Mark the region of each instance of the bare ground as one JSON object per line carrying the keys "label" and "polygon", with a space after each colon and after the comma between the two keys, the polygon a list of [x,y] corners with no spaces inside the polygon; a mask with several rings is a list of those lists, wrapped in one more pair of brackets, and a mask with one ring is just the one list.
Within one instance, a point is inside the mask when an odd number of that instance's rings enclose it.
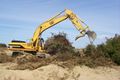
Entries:
{"label": "bare ground", "polygon": [[[100,67],[92,68],[82,65],[83,66],[78,66],[73,63],[75,63],[74,59],[73,62],[71,58],[69,61],[70,56],[69,58],[68,56],[64,57],[66,59],[68,57],[68,61],[65,61],[68,63],[64,63],[64,65],[59,61],[57,61],[53,59],[41,60],[40,62],[36,63],[35,64],[36,60],[36,58],[35,57],[35,61],[33,57],[32,57],[31,56],[30,61],[31,59],[32,58],[32,62],[33,63],[28,65],[26,62],[25,65],[21,66],[23,64],[18,64],[14,62],[14,59],[12,59],[5,54],[4,54],[6,50],[5,49],[1,49],[0,51],[2,52],[1,55],[0,60],[4,63],[0,63],[0,80],[120,80],[120,66],[105,67],[104,65],[104,67]],[[19,66],[20,68],[20,69],[24,67],[25,70],[18,70]],[[17,66],[17,70],[13,69],[13,70],[11,69],[15,67],[16,66]],[[30,66],[30,69],[32,65],[33,70],[30,70],[29,67]],[[58,60],[62,58],[59,57],[57,57]],[[76,65],[71,68],[68,67],[71,67],[73,65]],[[88,61],[90,60],[88,59],[87,59]],[[63,60],[63,55],[62,57]],[[108,65],[110,66],[109,63]],[[66,65],[67,67],[64,66]],[[34,60],[35,62],[33,62]],[[49,63],[46,63],[47,62]]]}
{"label": "bare ground", "polygon": [[43,66],[34,70],[27,70],[29,69],[23,70],[11,70],[7,69],[8,67],[16,65],[15,63],[1,63],[0,66],[0,80],[120,80],[120,66],[114,66],[110,68],[108,67],[103,67],[91,68],[84,66],[76,66],[70,69],[71,68],[64,68],[60,66],[54,64],[50,64],[45,66]]}

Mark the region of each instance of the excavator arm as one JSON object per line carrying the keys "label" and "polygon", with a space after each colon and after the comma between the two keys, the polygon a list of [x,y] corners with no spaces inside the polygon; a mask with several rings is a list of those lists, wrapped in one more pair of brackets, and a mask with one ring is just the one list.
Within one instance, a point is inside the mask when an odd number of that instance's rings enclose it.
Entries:
{"label": "excavator arm", "polygon": [[[34,33],[33,38],[32,39],[33,43],[37,45],[38,43],[39,36],[46,30],[51,27],[67,19],[69,19],[74,25],[79,32],[80,30],[80,36],[78,36],[77,35],[76,40],[81,37],[85,36],[85,34],[88,34],[89,38],[95,39],[96,35],[93,31],[90,31],[88,26],[85,27],[81,24],[84,23],[84,22],[79,19],[71,10],[66,9],[66,10],[63,11],[59,13],[59,14],[52,18],[43,23],[38,27]],[[63,16],[62,13],[65,13]]]}

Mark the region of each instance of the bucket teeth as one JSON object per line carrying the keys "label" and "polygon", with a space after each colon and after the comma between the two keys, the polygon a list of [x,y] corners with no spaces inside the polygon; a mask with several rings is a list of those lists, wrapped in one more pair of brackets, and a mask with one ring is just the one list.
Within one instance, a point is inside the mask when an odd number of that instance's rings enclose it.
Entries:
{"label": "bucket teeth", "polygon": [[86,33],[81,34],[74,39],[76,40],[82,37],[84,37],[87,33],[87,35],[89,38],[90,42],[93,42],[96,38],[96,33],[93,31],[89,31],[89,30],[85,32]]}
{"label": "bucket teeth", "polygon": [[96,38],[96,33],[93,31],[87,31],[86,33],[90,39],[92,39],[93,42]]}
{"label": "bucket teeth", "polygon": [[85,36],[85,34],[79,34],[81,35],[76,36],[75,40],[79,40],[78,39]]}

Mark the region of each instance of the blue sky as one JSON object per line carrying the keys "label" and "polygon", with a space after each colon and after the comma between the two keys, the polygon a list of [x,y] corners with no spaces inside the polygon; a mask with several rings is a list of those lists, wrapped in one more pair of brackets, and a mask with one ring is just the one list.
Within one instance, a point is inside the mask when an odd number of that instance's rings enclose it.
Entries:
{"label": "blue sky", "polygon": [[[110,37],[114,36],[115,33],[120,34],[120,0],[0,0],[0,43],[4,43],[8,44],[10,41],[14,39],[21,40],[29,41],[30,38],[32,38],[34,32],[37,27],[43,22],[47,20],[55,15],[60,12],[67,8],[71,10],[81,18],[89,25],[91,29],[95,31],[97,34],[97,38],[95,42],[93,43],[98,44],[102,43],[105,41],[105,37]],[[71,41],[74,46],[78,48],[85,47],[88,43],[89,45],[89,41],[87,37],[87,36],[76,41],[74,40],[76,35],[80,34],[79,33],[69,20],[66,20],[45,31],[42,35],[42,36],[45,40],[52,35],[51,34],[51,33],[55,33],[64,32],[68,34],[67,38]]]}

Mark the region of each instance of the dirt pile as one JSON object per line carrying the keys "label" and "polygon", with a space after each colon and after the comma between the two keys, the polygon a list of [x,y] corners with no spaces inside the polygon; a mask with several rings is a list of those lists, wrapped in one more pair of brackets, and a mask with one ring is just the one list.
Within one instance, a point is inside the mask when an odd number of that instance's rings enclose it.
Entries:
{"label": "dirt pile", "polygon": [[13,58],[7,55],[6,50],[8,49],[1,47],[0,48],[0,63],[11,62],[14,60]]}
{"label": "dirt pile", "polygon": [[10,57],[4,53],[0,53],[0,63],[11,62],[14,60],[12,59],[14,58]]}
{"label": "dirt pile", "polygon": [[8,64],[2,65],[4,64],[0,64],[0,80],[119,80],[120,78],[120,67],[115,67],[111,68],[105,67],[100,67],[93,69],[90,68],[85,66],[76,66],[71,69],[61,67],[57,65],[53,64],[47,65],[48,66],[43,66],[37,69],[33,70],[8,70],[2,67],[6,67],[4,66]]}

